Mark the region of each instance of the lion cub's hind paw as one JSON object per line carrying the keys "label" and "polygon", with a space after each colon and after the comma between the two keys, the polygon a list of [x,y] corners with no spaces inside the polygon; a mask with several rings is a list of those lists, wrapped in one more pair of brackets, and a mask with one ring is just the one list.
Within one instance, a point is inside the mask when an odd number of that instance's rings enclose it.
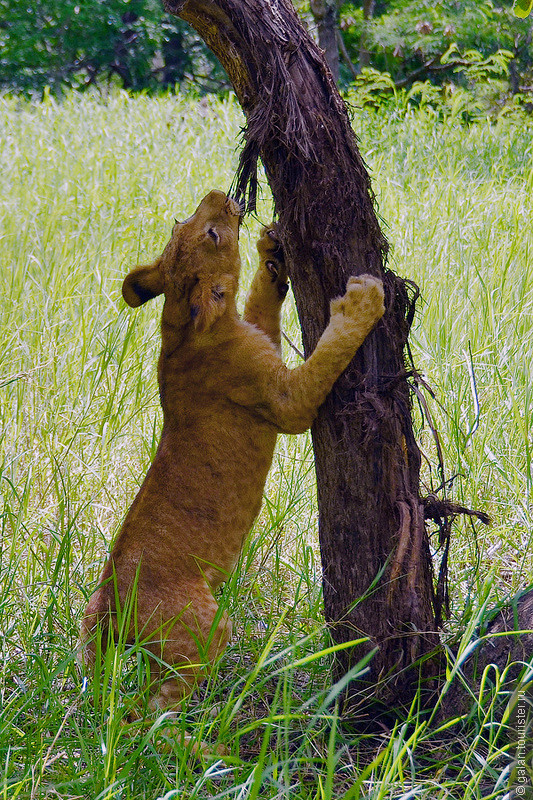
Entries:
{"label": "lion cub's hind paw", "polygon": [[143,717],[131,709],[130,712],[122,723],[121,728],[121,733],[129,738],[135,738],[141,735],[151,739],[159,752],[168,753],[175,753],[177,748],[185,750],[194,758],[200,761],[206,761],[225,758],[229,753],[228,749],[222,744],[212,744],[196,739],[183,730],[179,722],[177,713],[173,712],[166,714],[167,718],[160,723],[152,717]]}
{"label": "lion cub's hind paw", "polygon": [[382,316],[385,310],[383,285],[381,280],[372,276],[365,274],[357,277],[353,276],[348,279],[346,291],[344,295],[331,301],[331,316],[340,315],[350,318],[366,326],[373,326]]}
{"label": "lion cub's hind paw", "polygon": [[172,724],[168,724],[158,729],[154,736],[154,742],[157,750],[168,753],[174,753],[178,750],[184,750],[189,753],[192,757],[198,761],[210,761],[223,759],[229,755],[229,752],[225,745],[219,744],[211,744],[194,738],[188,734],[183,732],[179,728],[174,730]]}

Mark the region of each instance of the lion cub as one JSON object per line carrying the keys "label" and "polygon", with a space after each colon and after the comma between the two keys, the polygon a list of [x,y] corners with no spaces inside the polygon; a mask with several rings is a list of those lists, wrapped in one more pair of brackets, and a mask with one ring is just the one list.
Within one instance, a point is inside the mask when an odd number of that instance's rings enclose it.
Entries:
{"label": "lion cub", "polygon": [[139,638],[153,654],[150,706],[155,709],[171,709],[198,684],[204,665],[219,657],[231,636],[231,621],[221,612],[212,593],[234,569],[244,540],[259,510],[278,432],[299,433],[308,429],[331,387],[384,311],[382,282],[368,275],[349,279],[345,295],[331,302],[331,319],[310,358],[295,369],[287,369],[280,357],[280,309],[288,288],[283,255],[274,228],[264,228],[257,245],[260,263],[247,298],[243,319],[238,314],[235,301],[240,270],[238,238],[241,213],[237,203],[218,190],[206,195],[191,218],[176,223],[162,255],[150,265],[137,267],[124,279],[123,297],[134,308],[161,294],[165,295],[161,326],[162,347],[158,365],[158,377],[164,422],[157,454],[127,515],[82,621],[82,641],[86,663],[94,662],[97,634],[104,648],[110,624],[116,629],[117,603],[124,604],[135,585],[137,591],[129,639]]}

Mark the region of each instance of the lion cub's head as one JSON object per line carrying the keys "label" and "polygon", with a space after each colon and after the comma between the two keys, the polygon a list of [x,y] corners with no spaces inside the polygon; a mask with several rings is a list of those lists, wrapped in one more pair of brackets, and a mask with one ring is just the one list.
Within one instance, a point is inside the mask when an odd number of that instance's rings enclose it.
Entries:
{"label": "lion cub's head", "polygon": [[184,221],[175,223],[171,237],[162,254],[150,265],[136,267],[124,280],[122,291],[125,300],[131,307],[137,307],[164,292],[167,303],[179,306],[183,323],[192,322],[197,331],[202,332],[211,326],[225,312],[229,300],[233,301],[236,293],[240,269],[238,236],[241,213],[239,205],[221,191],[213,190],[203,199],[193,215]]}

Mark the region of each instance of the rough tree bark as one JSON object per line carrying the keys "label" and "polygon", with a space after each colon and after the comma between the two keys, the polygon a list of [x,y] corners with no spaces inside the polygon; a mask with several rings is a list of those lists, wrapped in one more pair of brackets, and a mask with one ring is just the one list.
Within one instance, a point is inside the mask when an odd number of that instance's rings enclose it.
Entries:
{"label": "rough tree bark", "polygon": [[384,267],[387,245],[376,216],[369,178],[359,153],[346,110],[321,53],[300,24],[290,0],[165,0],[165,8],[191,24],[221,61],[228,74],[246,116],[245,144],[234,190],[253,198],[257,183],[257,158],[261,158],[273,193],[302,330],[305,354],[310,353],[327,323],[329,299],[343,292],[349,275],[370,273],[384,278],[387,312],[325,402],[312,431],[317,477],[325,614],[336,642],[347,642],[366,634],[369,643],[340,652],[334,668],[338,678],[371,648],[378,647],[364,681],[372,685],[372,692],[388,704],[410,699],[419,676],[420,664],[413,669],[414,661],[424,660],[422,671],[431,676],[430,656],[439,645],[430,548],[419,487],[420,454],[413,435],[409,387],[404,353],[414,306],[405,283]]}

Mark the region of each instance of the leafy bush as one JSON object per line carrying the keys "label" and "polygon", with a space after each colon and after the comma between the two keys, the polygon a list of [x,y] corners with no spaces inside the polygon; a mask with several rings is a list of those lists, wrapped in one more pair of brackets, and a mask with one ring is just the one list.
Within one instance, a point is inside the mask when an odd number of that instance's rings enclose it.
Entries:
{"label": "leafy bush", "polygon": [[[376,9],[380,13],[369,20],[363,19],[363,10],[357,3],[344,3],[341,8],[340,23],[344,41],[351,60],[358,64],[362,42],[370,55],[370,67],[389,74],[397,87],[410,86],[416,81],[430,80],[438,85],[452,81],[466,88],[473,82],[492,77],[489,59],[493,58],[492,67],[501,73],[501,57],[496,55],[504,51],[509,53],[508,85],[511,93],[531,91],[533,56],[531,21],[518,19],[513,13],[509,0],[496,4],[491,0],[465,0],[461,2],[446,0],[437,3],[429,1],[393,0]],[[467,61],[471,52],[475,62],[481,64],[483,74],[476,75],[474,70],[456,70],[458,57]]]}
{"label": "leafy bush", "polygon": [[398,111],[405,112],[412,108],[420,108],[440,119],[456,122],[471,122],[476,119],[521,111],[521,105],[526,98],[522,95],[516,95],[502,103],[505,85],[504,79],[508,74],[508,64],[513,55],[508,51],[499,51],[485,59],[478,51],[471,50],[461,54],[453,44],[441,58],[441,64],[452,64],[455,74],[460,74],[462,85],[451,82],[441,85],[435,85],[428,80],[413,82],[410,88],[399,86],[388,72],[381,72],[373,68],[366,68],[356,77],[346,95],[350,105],[360,108],[367,106],[372,108],[391,107]]}

